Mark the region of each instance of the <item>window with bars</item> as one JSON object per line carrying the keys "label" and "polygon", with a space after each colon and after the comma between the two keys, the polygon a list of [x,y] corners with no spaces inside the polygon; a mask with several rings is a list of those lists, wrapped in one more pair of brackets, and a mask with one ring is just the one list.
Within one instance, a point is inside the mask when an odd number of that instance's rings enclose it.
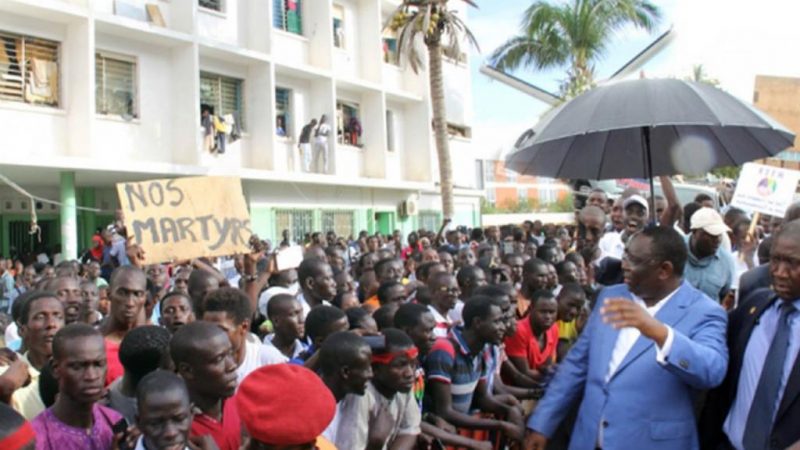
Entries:
{"label": "window with bars", "polygon": [[276,212],[276,228],[281,234],[283,230],[289,230],[292,241],[299,243],[303,242],[305,235],[313,232],[313,211],[300,209],[278,209]]}
{"label": "window with bars", "polygon": [[234,116],[234,120],[243,131],[245,128],[244,113],[243,84],[242,80],[209,73],[203,72],[200,75],[200,96],[201,104],[208,105],[213,108],[213,114],[221,117],[225,115],[230,114]]}
{"label": "window with bars", "polygon": [[200,7],[220,12],[223,12],[223,0],[199,0],[198,4]]}
{"label": "window with bars", "polygon": [[440,213],[436,211],[421,211],[419,214],[419,227],[425,230],[437,232],[441,224]]}
{"label": "window with bars", "polygon": [[13,34],[0,31],[0,88],[0,100],[51,106],[59,106],[59,42]]}
{"label": "window with bars", "polygon": [[302,0],[273,0],[273,24],[275,28],[300,35],[303,35],[302,26]]}
{"label": "window with bars", "polygon": [[136,64],[133,59],[109,56],[98,52],[95,56],[96,88],[96,113],[106,115],[119,115],[125,118],[138,118],[137,108],[136,79]]}
{"label": "window with bars", "polygon": [[288,89],[278,87],[275,91],[276,105],[276,134],[282,137],[293,136],[292,128],[293,124],[291,118],[291,101],[292,91]]}
{"label": "window with bars", "polygon": [[344,237],[355,235],[354,224],[354,212],[351,210],[327,210],[322,212],[321,221],[322,219],[322,231],[326,233],[329,231],[334,231],[337,236]]}

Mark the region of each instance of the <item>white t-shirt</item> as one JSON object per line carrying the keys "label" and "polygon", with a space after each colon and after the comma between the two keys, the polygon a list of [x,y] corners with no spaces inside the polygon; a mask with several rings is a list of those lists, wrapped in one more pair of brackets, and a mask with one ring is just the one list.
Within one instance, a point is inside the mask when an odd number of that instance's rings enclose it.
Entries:
{"label": "white t-shirt", "polygon": [[319,125],[317,132],[315,136],[315,142],[320,144],[327,143],[329,133],[330,135],[331,127],[326,123],[324,123]]}
{"label": "white t-shirt", "polygon": [[293,295],[292,291],[287,288],[279,286],[272,286],[260,294],[258,301],[258,310],[263,316],[267,317],[268,305],[270,299],[274,296],[280,294],[286,294]]}
{"label": "white t-shirt", "polygon": [[246,376],[260,367],[269,363],[270,357],[268,346],[261,342],[255,334],[248,333],[245,342],[245,354],[244,359],[241,364],[237,369],[237,384],[240,385]]}
{"label": "white t-shirt", "polygon": [[[285,355],[276,347],[272,344],[272,340],[274,337],[274,333],[266,336],[264,340],[263,353],[262,358],[263,356],[264,365],[269,365],[289,362],[290,358]],[[298,358],[307,347],[299,340],[295,340],[292,358]]]}
{"label": "white t-shirt", "polygon": [[464,302],[459,299],[456,303],[455,307],[449,311],[448,316],[453,325],[461,325],[463,321],[463,317],[462,315],[464,307]]}
{"label": "white t-shirt", "polygon": [[615,232],[606,232],[598,244],[602,254],[601,258],[609,256],[619,259],[621,259],[624,253],[625,245],[622,241],[621,237],[621,233]]}

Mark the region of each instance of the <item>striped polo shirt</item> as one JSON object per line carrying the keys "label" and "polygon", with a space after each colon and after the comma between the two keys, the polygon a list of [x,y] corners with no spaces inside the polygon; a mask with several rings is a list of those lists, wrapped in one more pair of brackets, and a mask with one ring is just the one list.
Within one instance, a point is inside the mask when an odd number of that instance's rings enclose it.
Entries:
{"label": "striped polo shirt", "polygon": [[[473,352],[469,349],[462,336],[463,328],[458,326],[451,328],[446,338],[438,339],[425,359],[425,371],[428,381],[435,381],[449,384],[451,388],[452,403],[453,409],[469,415],[474,392],[478,383],[482,379],[487,379],[491,364],[491,357],[490,352],[486,352],[483,347]],[[426,391],[425,411],[430,411],[432,399]]]}
{"label": "striped polo shirt", "polygon": [[428,308],[435,320],[435,327],[433,331],[436,338],[444,338],[448,336],[448,333],[453,324],[452,321],[448,315],[442,315],[436,308],[431,305],[428,305]]}

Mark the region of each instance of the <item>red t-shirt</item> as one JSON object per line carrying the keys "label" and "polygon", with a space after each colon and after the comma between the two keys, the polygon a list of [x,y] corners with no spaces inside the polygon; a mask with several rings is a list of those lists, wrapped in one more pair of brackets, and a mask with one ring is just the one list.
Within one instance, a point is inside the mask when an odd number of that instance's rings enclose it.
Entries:
{"label": "red t-shirt", "polygon": [[559,337],[558,326],[555,324],[545,332],[545,347],[540,350],[538,338],[533,334],[531,327],[530,321],[526,316],[525,320],[520,321],[515,335],[505,339],[505,350],[508,357],[524,357],[528,362],[529,368],[536,370],[550,362],[555,362],[557,345]]}
{"label": "red t-shirt", "polygon": [[210,435],[220,450],[239,450],[241,443],[241,422],[236,404],[232,397],[223,401],[223,409],[222,422],[219,422],[213,418],[205,414],[199,414],[195,415],[191,426],[190,436],[199,436]]}
{"label": "red t-shirt", "polygon": [[95,234],[92,238],[93,247],[90,250],[91,257],[100,263],[102,260],[104,246],[104,242],[102,237]]}
{"label": "red t-shirt", "polygon": [[115,380],[124,374],[124,368],[119,359],[120,343],[106,339],[105,340],[107,363],[106,386],[110,385]]}

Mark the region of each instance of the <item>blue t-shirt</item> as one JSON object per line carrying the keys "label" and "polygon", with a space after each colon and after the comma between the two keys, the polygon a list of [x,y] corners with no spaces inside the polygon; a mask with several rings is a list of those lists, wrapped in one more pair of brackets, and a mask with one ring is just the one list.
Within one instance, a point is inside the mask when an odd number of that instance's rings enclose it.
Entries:
{"label": "blue t-shirt", "polygon": [[[431,380],[451,385],[452,405],[454,409],[465,414],[469,414],[474,392],[479,381],[487,379],[491,368],[490,354],[482,348],[473,353],[468,347],[462,336],[463,327],[454,327],[449,332],[447,337],[438,339],[425,359],[425,371],[429,387]],[[432,399],[426,391],[424,410],[431,411]]]}

